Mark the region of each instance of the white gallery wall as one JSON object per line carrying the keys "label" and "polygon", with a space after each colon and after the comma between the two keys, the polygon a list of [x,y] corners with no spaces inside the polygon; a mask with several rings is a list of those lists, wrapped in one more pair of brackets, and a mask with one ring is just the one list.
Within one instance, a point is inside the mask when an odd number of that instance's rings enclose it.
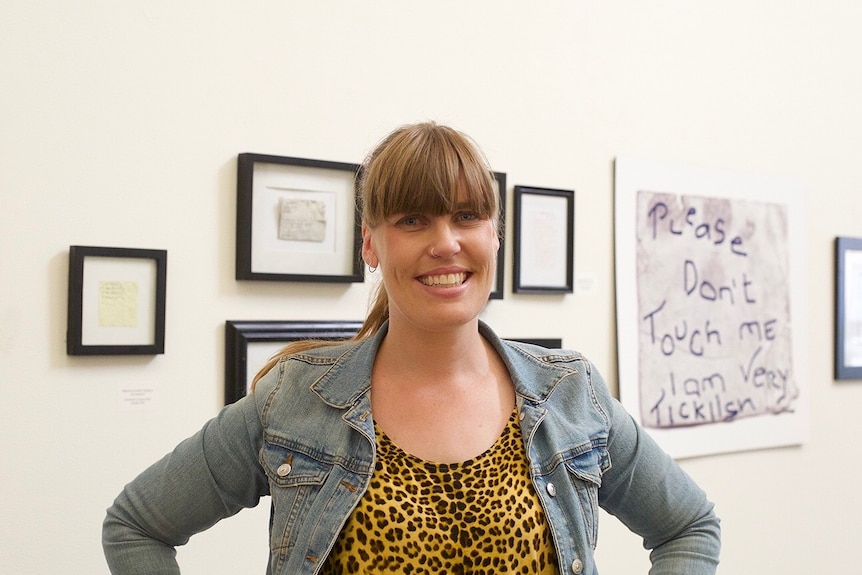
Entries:
{"label": "white gallery wall", "polygon": [[[505,299],[490,301],[482,316],[504,337],[557,337],[591,357],[616,390],[617,363],[637,360],[617,355],[615,318],[613,159],[624,154],[802,182],[807,190],[806,250],[790,257],[807,259],[807,324],[794,327],[803,337],[810,397],[810,439],[802,445],[687,459],[681,463],[709,492],[723,521],[722,574],[845,573],[858,560],[862,498],[859,494],[862,382],[833,381],[833,239],[838,235],[862,237],[862,39],[862,4],[850,0],[777,2],[732,0],[723,3],[551,0],[544,2],[253,1],[117,2],[0,2],[0,514],[0,574],[107,573],[99,541],[103,512],[126,481],[212,417],[223,403],[225,320],[357,320],[365,313],[370,285],[235,281],[234,276],[236,155],[249,152],[358,163],[379,138],[399,124],[429,119],[452,124],[480,142],[496,171],[507,173],[510,203],[514,184],[576,190],[575,247],[576,294],[561,296],[512,295],[511,244],[505,257]],[[69,245],[164,249],[168,252],[166,350],[158,356],[70,357],[64,350]],[[266,560],[266,504],[219,524],[178,552],[185,573],[263,572]],[[649,560],[638,539],[604,514],[597,552],[602,573],[646,573]],[[146,406],[126,406],[121,389],[149,389]]]}

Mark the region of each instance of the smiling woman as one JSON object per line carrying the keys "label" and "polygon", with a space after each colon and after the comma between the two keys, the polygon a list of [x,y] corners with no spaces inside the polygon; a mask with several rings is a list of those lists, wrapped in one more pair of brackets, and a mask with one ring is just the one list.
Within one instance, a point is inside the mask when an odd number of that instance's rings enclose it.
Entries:
{"label": "smiling woman", "polygon": [[175,567],[174,547],[221,519],[271,496],[270,573],[278,574],[411,572],[416,574],[526,572],[540,575],[597,573],[594,557],[600,506],[642,536],[658,573],[697,575],[713,574],[718,560],[721,531],[711,503],[682,469],[649,438],[611,395],[594,365],[577,352],[503,340],[478,318],[493,284],[499,237],[499,209],[493,174],[478,147],[461,132],[431,122],[401,127],[382,140],[360,168],[363,260],[383,275],[374,303],[358,335],[343,342],[291,342],[258,374],[253,392],[228,406],[204,428],[127,485],[108,512],[102,537],[112,573],[147,573]]}
{"label": "smiling woman", "polygon": [[[443,310],[453,311],[453,303],[462,304],[460,315],[452,317],[459,322],[467,316],[478,316],[494,284],[500,208],[492,170],[478,147],[465,135],[449,127],[430,123],[404,126],[387,136],[369,156],[363,165],[360,178],[363,226],[363,258],[371,268],[381,267],[383,276],[371,317],[379,310],[388,310],[386,315],[422,312],[441,321]],[[433,297],[429,290],[421,290],[417,284],[433,288],[446,287],[446,292]],[[446,308],[434,308],[433,303],[448,303]]]}

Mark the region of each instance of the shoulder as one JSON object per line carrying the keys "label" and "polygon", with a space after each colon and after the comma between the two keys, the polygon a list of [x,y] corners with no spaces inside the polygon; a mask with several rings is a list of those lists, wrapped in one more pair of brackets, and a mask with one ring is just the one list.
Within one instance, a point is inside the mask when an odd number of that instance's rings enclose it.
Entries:
{"label": "shoulder", "polygon": [[279,360],[268,373],[261,378],[257,387],[262,390],[270,389],[276,386],[288,376],[300,372],[315,372],[321,369],[325,370],[338,363],[349,363],[359,360],[357,356],[362,349],[368,346],[368,340],[360,341],[347,341],[335,343],[325,342],[318,347],[314,347],[286,355]]}
{"label": "shoulder", "polygon": [[617,404],[599,370],[592,361],[579,351],[567,349],[554,349],[508,340],[501,340],[501,349],[517,392],[526,399],[551,410],[564,412],[577,411],[577,417],[583,417],[586,410],[592,413],[606,426],[612,418],[611,412],[617,409]]}
{"label": "shoulder", "polygon": [[258,408],[262,414],[285,402],[294,405],[314,403],[322,399],[332,405],[346,405],[364,391],[369,384],[371,368],[376,347],[373,340],[362,340],[329,344],[300,351],[283,357],[258,382],[254,392]]}
{"label": "shoulder", "polygon": [[562,365],[569,364],[576,365],[584,362],[589,363],[585,356],[575,350],[560,348],[551,348],[542,346],[534,343],[530,343],[514,340],[502,339],[501,343],[511,349],[516,353],[521,354],[543,364],[552,365]]}
{"label": "shoulder", "polygon": [[339,361],[349,360],[350,356],[367,344],[367,340],[360,341],[347,341],[336,343],[325,341],[322,345],[298,352],[285,357],[282,361],[284,362],[287,369],[296,367],[292,362],[311,364],[329,365]]}

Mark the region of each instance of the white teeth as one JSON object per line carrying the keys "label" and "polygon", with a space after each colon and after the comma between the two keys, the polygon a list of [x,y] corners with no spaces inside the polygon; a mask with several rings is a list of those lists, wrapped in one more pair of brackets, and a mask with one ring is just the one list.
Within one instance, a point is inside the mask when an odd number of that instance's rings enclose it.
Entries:
{"label": "white teeth", "polygon": [[424,285],[431,286],[456,286],[462,284],[466,278],[466,273],[458,273],[456,274],[449,274],[434,276],[425,276],[419,279]]}

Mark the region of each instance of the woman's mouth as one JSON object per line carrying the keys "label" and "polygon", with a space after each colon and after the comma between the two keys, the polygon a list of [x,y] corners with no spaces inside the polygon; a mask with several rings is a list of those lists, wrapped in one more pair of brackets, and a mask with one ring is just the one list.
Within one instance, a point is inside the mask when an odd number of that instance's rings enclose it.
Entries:
{"label": "woman's mouth", "polygon": [[461,272],[463,273],[457,273],[423,276],[419,278],[420,282],[427,286],[442,287],[453,287],[461,285],[467,279],[467,273]]}

